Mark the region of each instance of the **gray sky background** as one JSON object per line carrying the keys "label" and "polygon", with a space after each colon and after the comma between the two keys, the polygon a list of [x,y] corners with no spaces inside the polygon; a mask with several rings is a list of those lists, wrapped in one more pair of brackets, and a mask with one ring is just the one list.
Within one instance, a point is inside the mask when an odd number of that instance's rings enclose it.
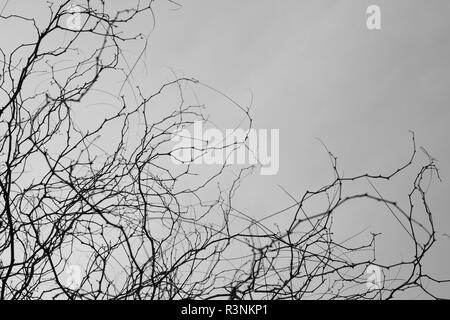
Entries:
{"label": "gray sky background", "polygon": [[[237,207],[256,217],[261,217],[294,203],[279,187],[280,185],[298,198],[308,189],[318,188],[331,181],[332,172],[327,155],[316,137],[320,138],[339,159],[340,169],[347,175],[393,171],[409,160],[412,148],[409,130],[415,131],[418,146],[423,146],[438,160],[443,181],[434,183],[430,191],[430,201],[435,217],[439,240],[426,268],[437,276],[450,276],[450,239],[441,235],[450,232],[450,217],[448,206],[450,187],[449,103],[450,99],[450,2],[446,0],[426,1],[422,0],[372,1],[336,0],[279,1],[257,0],[236,1],[196,0],[181,2],[181,8],[163,1],[155,3],[156,25],[150,39],[144,66],[140,65],[135,73],[140,85],[149,92],[173,77],[172,70],[177,74],[196,78],[222,91],[246,106],[251,102],[255,128],[280,129],[280,170],[276,176],[260,176],[256,173],[245,181],[237,198]],[[336,223],[342,239],[368,227],[371,232],[384,232],[379,248],[381,257],[395,257],[403,255],[407,240],[397,226],[385,207],[362,202],[337,212],[341,215]],[[416,170],[409,170],[395,186],[377,185],[386,197],[402,195],[406,202]],[[207,105],[209,111],[219,117],[227,117],[230,112],[219,97],[198,92],[199,100]],[[366,7],[374,3],[381,7],[381,30],[369,31],[366,27]],[[18,9],[31,15],[35,12],[45,12],[45,6],[23,1],[11,1],[6,8],[12,12]],[[13,41],[12,30],[4,30],[0,32],[2,41]],[[151,21],[141,21],[143,33],[151,27]],[[450,288],[443,288],[441,292],[450,297]],[[422,165],[426,160],[423,154],[418,154]],[[365,189],[370,190],[369,185],[361,185]]]}
{"label": "gray sky background", "polygon": [[[437,274],[444,276],[450,273],[450,239],[440,236],[450,232],[450,216],[448,211],[450,147],[449,143],[450,63],[450,1],[351,1],[224,1],[196,1],[182,2],[183,7],[175,11],[166,10],[171,6],[162,5],[157,15],[156,30],[152,36],[148,59],[151,71],[169,66],[179,73],[197,78],[225,92],[245,105],[253,98],[252,112],[256,128],[280,128],[280,170],[276,176],[253,176],[242,188],[240,205],[257,217],[279,209],[291,201],[276,185],[281,185],[294,195],[300,196],[306,189],[319,187],[330,179],[332,174],[326,154],[316,137],[322,139],[337,156],[342,170],[349,175],[367,171],[392,170],[407,160],[411,153],[410,130],[416,132],[417,146],[423,146],[438,160],[443,181],[432,186],[430,200],[435,216],[439,240],[428,267]],[[402,254],[404,249],[400,229],[390,229],[388,225],[394,222],[385,208],[361,203],[360,207],[352,206],[339,224],[343,233],[349,235],[370,225],[372,232],[385,232],[382,248],[389,250],[388,255]],[[381,7],[382,30],[370,31],[366,28],[366,7],[374,3]],[[404,181],[387,191],[387,196],[402,193],[405,199],[410,189],[414,171],[410,170]],[[220,101],[210,101],[211,108],[220,108]]]}

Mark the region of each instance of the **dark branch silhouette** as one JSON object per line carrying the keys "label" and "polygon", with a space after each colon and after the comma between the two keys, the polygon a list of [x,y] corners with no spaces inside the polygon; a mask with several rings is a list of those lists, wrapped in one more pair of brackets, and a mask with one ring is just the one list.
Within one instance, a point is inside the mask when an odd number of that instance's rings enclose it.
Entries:
{"label": "dark branch silhouette", "polygon": [[[209,121],[205,107],[193,99],[190,91],[207,90],[214,94],[223,94],[196,80],[188,77],[174,78],[149,95],[134,83],[133,71],[139,67],[148,44],[148,33],[132,33],[134,21],[146,18],[151,29],[154,18],[153,1],[142,1],[134,6],[124,1],[126,8],[112,10],[104,1],[84,1],[79,4],[80,29],[68,27],[70,0],[60,4],[50,3],[46,22],[2,11],[0,24],[25,24],[31,32],[24,42],[12,50],[1,49],[0,168],[0,299],[288,299],[389,299],[408,292],[421,293],[435,297],[428,285],[446,282],[424,272],[423,261],[436,241],[436,233],[427,196],[429,177],[440,179],[436,162],[431,156],[412,177],[410,190],[405,191],[410,203],[402,207],[398,199],[385,199],[376,187],[376,181],[392,182],[400,175],[411,173],[418,162],[415,142],[412,134],[412,156],[394,172],[343,176],[338,169],[337,158],[328,151],[334,175],[327,185],[296,198],[285,191],[294,204],[258,219],[234,207],[233,199],[252,167],[241,168],[230,183],[223,182],[225,174],[232,167],[226,163],[206,173],[196,169],[193,158],[178,165],[173,164],[172,138],[180,129],[187,128],[197,121]],[[370,241],[355,246],[334,238],[334,213],[361,199],[382,203],[408,236],[413,255],[389,263],[377,261],[376,246],[378,235],[373,234]],[[98,113],[81,116],[79,106],[92,101],[97,94],[114,105],[98,117]],[[383,280],[370,290],[366,287],[369,266],[388,271]],[[231,111],[243,116],[249,128],[253,125],[249,110],[229,99]],[[66,280],[73,262],[81,267],[79,283],[73,286]],[[371,183],[371,192],[350,193],[362,181]],[[130,43],[143,49],[139,54],[130,56],[127,47]],[[203,154],[212,148],[203,140],[198,151]],[[247,145],[246,139],[234,145],[223,146],[224,150]]]}

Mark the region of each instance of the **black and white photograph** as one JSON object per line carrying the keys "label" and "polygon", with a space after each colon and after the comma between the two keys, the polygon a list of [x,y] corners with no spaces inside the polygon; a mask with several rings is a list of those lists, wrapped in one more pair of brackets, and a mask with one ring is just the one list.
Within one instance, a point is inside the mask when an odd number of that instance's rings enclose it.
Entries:
{"label": "black and white photograph", "polygon": [[3,300],[140,300],[152,307],[151,301],[173,301],[162,308],[178,318],[263,318],[271,314],[271,304],[292,308],[310,300],[450,300],[450,1],[398,0],[249,0],[239,1],[199,0],[0,0],[0,319]]}

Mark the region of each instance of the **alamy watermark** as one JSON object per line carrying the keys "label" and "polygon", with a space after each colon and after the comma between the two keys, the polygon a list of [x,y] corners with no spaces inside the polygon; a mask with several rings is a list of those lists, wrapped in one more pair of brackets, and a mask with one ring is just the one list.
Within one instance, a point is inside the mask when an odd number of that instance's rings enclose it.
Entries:
{"label": "alamy watermark", "polygon": [[72,30],[77,31],[81,30],[82,26],[81,15],[82,8],[80,6],[76,5],[70,5],[67,10],[69,13],[69,15],[66,21],[66,24],[67,28]]}
{"label": "alamy watermark", "polygon": [[366,12],[368,15],[366,22],[367,29],[372,30],[381,30],[381,10],[379,6],[377,5],[371,5],[367,7]]}
{"label": "alamy watermark", "polygon": [[172,141],[176,143],[171,152],[172,157],[172,161],[176,164],[190,163],[212,165],[216,164],[221,165],[228,164],[247,165],[260,165],[260,175],[274,175],[278,173],[279,167],[279,129],[227,129],[223,132],[216,128],[212,128],[204,129],[201,120],[193,123],[193,135],[188,129],[183,129],[176,132],[173,136]]}
{"label": "alamy watermark", "polygon": [[369,277],[367,279],[366,284],[368,291],[378,290],[382,289],[383,285],[383,281],[384,275],[381,268],[375,265],[369,265],[366,270],[366,274],[369,274]]}
{"label": "alamy watermark", "polygon": [[66,280],[66,286],[68,289],[75,290],[79,289],[81,285],[82,275],[81,267],[77,265],[69,265],[66,269],[65,271],[68,276]]}

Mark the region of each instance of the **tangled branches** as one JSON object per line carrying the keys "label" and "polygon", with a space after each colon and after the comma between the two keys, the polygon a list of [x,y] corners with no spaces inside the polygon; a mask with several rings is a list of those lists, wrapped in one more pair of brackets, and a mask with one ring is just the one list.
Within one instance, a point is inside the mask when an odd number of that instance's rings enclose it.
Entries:
{"label": "tangled branches", "polygon": [[[132,75],[142,56],[132,64],[126,59],[126,45],[140,42],[146,50],[148,35],[129,33],[134,20],[153,17],[152,0],[132,7],[110,9],[103,1],[87,1],[78,8],[82,23],[77,30],[67,26],[69,1],[49,6],[50,17],[43,28],[41,22],[15,14],[0,16],[2,23],[23,23],[34,28],[35,39],[10,50],[0,49],[2,69],[0,123],[0,299],[215,299],[391,298],[404,291],[419,289],[433,297],[424,282],[440,282],[423,271],[423,259],[436,241],[432,216],[423,181],[430,173],[439,176],[433,157],[418,173],[408,196],[409,204],[406,209],[394,201],[384,199],[373,184],[379,180],[390,181],[409,169],[416,159],[416,146],[413,136],[413,154],[406,164],[390,174],[346,177],[339,174],[336,157],[329,153],[334,174],[332,182],[315,191],[308,191],[293,205],[257,220],[234,207],[233,199],[250,168],[242,168],[226,186],[217,188],[231,166],[225,163],[212,173],[199,172],[192,159],[174,166],[172,139],[181,129],[190,127],[195,121],[207,121],[203,105],[188,102],[188,90],[208,87],[195,79],[177,78],[164,84],[151,95],[131,85]],[[409,259],[387,264],[378,263],[375,252],[376,234],[364,245],[351,246],[333,237],[333,214],[346,204],[362,198],[385,204],[409,237],[414,253]],[[99,114],[89,113],[83,117],[78,107],[93,99],[93,94],[110,97],[115,108]],[[402,276],[384,279],[374,290],[367,290],[365,272],[368,266],[377,266]],[[367,179],[376,192],[345,194],[346,187]],[[74,262],[81,267],[77,286],[67,285],[67,273]],[[266,222],[274,218],[287,222],[274,228]],[[247,109],[238,105],[250,127],[252,122]],[[203,154],[212,148],[203,140],[198,151]],[[246,144],[245,140],[222,148],[237,148]],[[119,83],[119,88],[108,90],[103,89],[113,83]],[[317,200],[323,205],[307,206]]]}

